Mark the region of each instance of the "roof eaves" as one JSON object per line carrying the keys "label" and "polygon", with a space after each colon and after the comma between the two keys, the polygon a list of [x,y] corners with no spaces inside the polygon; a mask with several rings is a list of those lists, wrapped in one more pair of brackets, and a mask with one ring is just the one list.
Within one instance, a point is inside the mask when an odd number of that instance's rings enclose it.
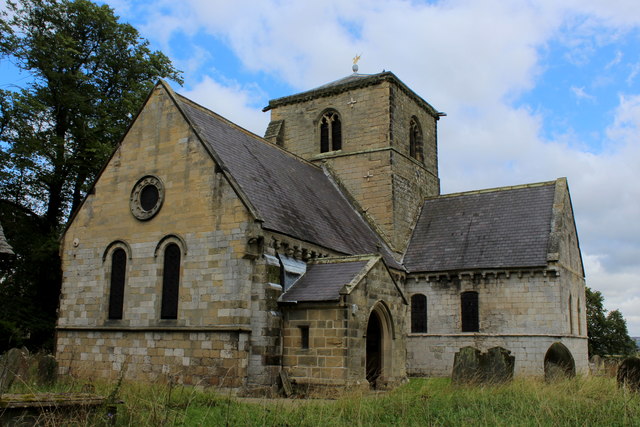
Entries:
{"label": "roof eaves", "polygon": [[270,100],[268,105],[263,108],[263,113],[277,107],[296,103],[305,102],[317,98],[330,96],[352,90],[366,87],[378,84],[385,81],[394,82],[401,90],[429,112],[437,121],[441,116],[441,114],[432,106],[403,83],[399,78],[389,71],[385,71],[380,73],[370,75],[360,79],[349,80],[341,84],[340,80],[349,79],[347,77],[311,90],[292,95]]}

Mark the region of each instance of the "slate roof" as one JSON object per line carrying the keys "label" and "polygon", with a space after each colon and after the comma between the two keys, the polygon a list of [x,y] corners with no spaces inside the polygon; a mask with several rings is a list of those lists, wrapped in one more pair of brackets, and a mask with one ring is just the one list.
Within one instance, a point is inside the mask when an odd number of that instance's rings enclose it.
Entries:
{"label": "slate roof", "polygon": [[340,297],[340,291],[344,286],[349,284],[365,267],[370,260],[357,260],[359,261],[330,263],[308,264],[306,273],[288,290],[280,298],[279,302],[321,302],[338,301]]}
{"label": "slate roof", "polygon": [[228,172],[238,185],[263,222],[262,227],[277,232],[349,255],[376,253],[378,245],[387,265],[399,269],[404,269],[393,258],[383,242],[336,187],[323,170],[240,128],[208,110],[179,95],[175,95],[179,106],[210,150],[218,157],[219,166]]}
{"label": "slate roof", "polygon": [[12,248],[8,243],[6,239],[1,224],[0,226],[0,254],[7,255],[14,255]]}
{"label": "slate roof", "polygon": [[496,268],[532,267],[547,266],[547,251],[551,228],[555,181],[525,186],[450,195],[426,200],[404,258],[404,266],[411,272],[436,272]]}

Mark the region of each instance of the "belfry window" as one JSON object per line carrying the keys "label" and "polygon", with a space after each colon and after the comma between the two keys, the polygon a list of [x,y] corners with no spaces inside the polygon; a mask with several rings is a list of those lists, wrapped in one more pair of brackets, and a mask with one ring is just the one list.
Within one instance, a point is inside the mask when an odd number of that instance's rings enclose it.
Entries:
{"label": "belfry window", "polygon": [[479,316],[478,297],[478,293],[473,291],[469,291],[461,293],[461,328],[462,332],[479,332]]}
{"label": "belfry window", "polygon": [[409,137],[409,153],[411,157],[422,163],[424,159],[423,151],[423,147],[422,132],[419,123],[415,117],[413,117],[410,122],[409,129],[410,130]]}
{"label": "belfry window", "polygon": [[339,115],[336,111],[327,111],[322,116],[320,123],[320,143],[321,153],[332,151],[340,150],[342,145],[341,128],[341,123]]}
{"label": "belfry window", "polygon": [[127,256],[125,250],[121,248],[118,248],[113,251],[112,255],[109,297],[108,319],[122,319],[123,315],[123,307],[126,272],[126,262]]}
{"label": "belfry window", "polygon": [[176,243],[171,243],[164,249],[164,259],[163,280],[161,310],[161,319],[177,319],[180,275],[180,268],[181,252],[179,247]]}
{"label": "belfry window", "polygon": [[425,295],[421,294],[414,294],[411,298],[411,333],[427,333],[427,299]]}

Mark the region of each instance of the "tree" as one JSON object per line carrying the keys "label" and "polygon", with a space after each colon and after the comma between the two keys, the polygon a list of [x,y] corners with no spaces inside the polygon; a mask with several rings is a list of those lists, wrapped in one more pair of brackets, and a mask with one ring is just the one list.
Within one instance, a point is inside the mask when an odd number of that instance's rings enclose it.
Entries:
{"label": "tree", "polygon": [[589,355],[629,355],[633,354],[638,350],[633,339],[629,337],[626,322],[619,310],[614,310],[606,314],[603,304],[604,298],[599,291],[593,291],[587,287],[586,290],[586,301],[588,336]]}
{"label": "tree", "polygon": [[164,54],[150,51],[148,45],[131,25],[120,23],[108,5],[99,6],[87,0],[24,0],[19,5],[8,1],[8,11],[0,23],[0,53],[33,77],[33,82],[18,93],[5,94],[1,139],[9,144],[5,161],[11,179],[1,187],[2,194],[21,204],[27,203],[36,211],[43,211],[47,225],[53,229],[81,202],[83,195],[126,128],[131,118],[157,78],[164,77],[181,82],[179,73]]}
{"label": "tree", "polygon": [[[13,225],[4,229],[17,253],[15,265],[3,280],[2,296],[12,295],[29,296],[28,300],[35,304],[45,303],[45,307],[31,307],[47,314],[47,319],[54,319],[60,283],[59,275],[58,240],[64,223],[78,206],[157,78],[166,78],[182,83],[180,74],[162,52],[150,50],[148,44],[132,26],[119,22],[112,9],[105,5],[99,6],[87,0],[20,0],[7,2],[7,10],[0,17],[0,57],[11,62],[30,76],[30,82],[18,91],[0,90],[0,201],[20,209],[32,222],[7,218],[8,209],[0,209],[0,219]],[[9,237],[22,239],[27,238],[38,242],[38,248],[24,246]],[[50,296],[48,301],[35,301],[37,294]],[[0,320],[17,321],[0,314]],[[32,336],[32,330],[25,330],[25,336]]]}

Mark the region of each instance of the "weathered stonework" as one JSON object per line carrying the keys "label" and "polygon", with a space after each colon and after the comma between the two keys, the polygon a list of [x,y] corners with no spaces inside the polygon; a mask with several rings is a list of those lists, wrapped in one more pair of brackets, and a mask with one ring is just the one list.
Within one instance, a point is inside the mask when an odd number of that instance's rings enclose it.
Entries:
{"label": "weathered stonework", "polygon": [[[442,273],[431,275],[415,273],[408,276],[406,283],[407,296],[422,294],[426,296],[428,318],[427,333],[412,333],[408,327],[408,355],[409,373],[413,375],[448,375],[453,365],[453,354],[461,347],[472,346],[484,351],[497,345],[510,350],[515,357],[515,375],[543,375],[545,354],[555,341],[564,344],[573,355],[577,373],[588,374],[585,286],[576,230],[565,180],[558,180],[556,184],[548,267],[517,270],[490,270]],[[479,332],[461,333],[461,294],[467,291],[478,292],[479,320]]]}
{"label": "weathered stonework", "polygon": [[[491,222],[497,214],[513,212],[513,203],[490,208],[501,188],[470,193],[491,195],[441,217],[442,240],[426,238],[422,213],[440,208],[431,201],[453,200],[457,195],[439,196],[436,123],[440,114],[389,72],[371,76],[355,75],[316,90],[271,102],[272,121],[265,141],[174,93],[163,83],[158,83],[66,230],[61,247],[63,280],[57,336],[57,357],[61,374],[114,378],[125,372],[125,377],[148,382],[174,379],[182,383],[231,388],[271,388],[285,369],[294,383],[304,386],[386,386],[403,381],[407,375],[450,376],[455,352],[470,345],[483,351],[500,345],[515,356],[515,375],[542,375],[552,344],[573,357],[577,373],[587,373],[587,347],[584,273],[566,180],[521,186],[537,196],[518,199],[525,208],[538,207],[536,213]],[[503,259],[483,258],[483,243],[494,240],[492,235],[475,233],[476,251],[464,267],[434,267],[464,256],[441,250],[440,244],[454,238],[466,242],[467,228],[448,223],[456,215],[481,230],[502,230],[500,243],[489,248]],[[342,148],[320,154],[319,119],[329,108],[341,115]],[[478,292],[478,331],[461,333],[461,293]],[[413,333],[409,302],[415,293],[426,296],[426,332]],[[172,279],[178,279],[177,316],[163,314],[163,292]],[[423,156],[410,154],[411,122],[419,124]],[[179,264],[165,264],[165,249],[179,250]],[[533,246],[538,250],[513,261],[509,255]],[[143,196],[146,181],[153,183],[158,195]],[[122,301],[122,313],[108,309],[111,301]]]}
{"label": "weathered stonework", "polygon": [[[278,104],[271,108],[271,123],[282,123],[283,131],[282,144],[284,148],[306,159],[316,162],[326,162],[351,196],[371,218],[381,233],[397,252],[403,253],[411,233],[411,229],[424,198],[440,194],[437,164],[436,122],[438,117],[430,106],[420,103],[403,90],[404,86],[395,79],[387,79],[374,82],[367,86],[332,92],[326,89],[321,97],[308,97],[292,103]],[[340,150],[321,153],[319,123],[322,114],[329,108],[340,113],[342,128],[342,146]],[[413,116],[417,119],[422,130],[424,163],[409,157],[409,122]]]}
{"label": "weathered stonework", "polygon": [[[145,368],[147,357],[173,357],[172,348],[181,353],[178,365],[188,378],[208,366],[185,364],[184,360],[213,361],[224,348],[206,356],[193,353],[209,349],[187,345],[191,328],[226,328],[234,331],[200,332],[201,342],[213,333],[220,343],[230,340],[233,333],[242,344],[229,359],[241,360],[233,383],[244,382],[248,355],[247,340],[251,319],[250,297],[253,269],[252,261],[245,258],[248,236],[253,228],[253,220],[222,174],[215,172],[215,164],[160,86],[150,99],[104,170],[94,189],[69,227],[62,242],[63,282],[58,329],[58,355],[63,373],[76,363],[93,364],[106,376],[115,356],[133,356],[128,362],[127,375],[137,378],[146,375],[153,380],[162,366],[171,364],[167,358],[151,371]],[[162,287],[163,249],[170,242],[178,243],[182,254],[177,320],[160,320],[160,299]],[[133,186],[144,175],[155,175],[163,181],[166,193],[164,204],[153,220],[142,222],[130,213],[129,198]],[[123,319],[107,319],[111,255],[114,249],[121,247],[127,252],[126,288]],[[168,343],[166,349],[148,349],[150,329]],[[211,369],[219,367],[217,362],[210,365]]]}
{"label": "weathered stonework", "polygon": [[[367,335],[367,325],[372,316],[378,316],[382,322],[382,373],[379,385],[400,383],[406,376],[406,357],[405,336],[403,330],[406,313],[406,301],[399,287],[395,285],[382,261],[378,261],[360,280],[349,289],[343,290],[340,302],[334,303],[303,303],[284,306],[283,349],[283,367],[288,370],[290,378],[298,384],[317,385],[367,385],[366,372],[367,351],[366,347]],[[302,328],[308,328],[309,340],[307,349],[302,344]]]}

